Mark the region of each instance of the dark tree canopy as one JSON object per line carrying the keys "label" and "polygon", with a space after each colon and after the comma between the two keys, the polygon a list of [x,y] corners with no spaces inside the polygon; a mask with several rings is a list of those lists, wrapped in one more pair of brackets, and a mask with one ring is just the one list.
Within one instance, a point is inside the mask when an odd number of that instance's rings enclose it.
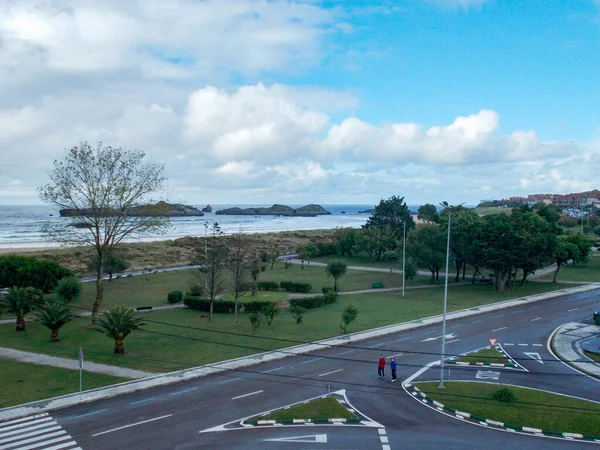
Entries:
{"label": "dark tree canopy", "polygon": [[[114,251],[110,251],[105,255],[105,259],[103,269],[103,273],[108,274],[109,276],[109,281],[111,281],[113,277],[113,274],[120,273],[124,272],[129,266],[127,262],[123,256],[118,253]],[[98,269],[100,258],[96,253],[92,259],[90,266],[90,269],[96,272]]]}
{"label": "dark tree canopy", "polygon": [[418,219],[421,220],[431,222],[435,222],[435,223],[439,222],[439,216],[437,212],[437,208],[432,204],[426,204],[420,206],[418,210]]}
{"label": "dark tree canopy", "polygon": [[165,181],[163,165],[145,159],[145,154],[141,151],[108,146],[103,146],[101,142],[95,147],[85,142],[68,150],[63,160],[55,160],[49,183],[38,188],[41,200],[62,209],[69,209],[75,211],[69,220],[76,227],[62,225],[51,230],[51,235],[58,241],[69,244],[88,245],[95,249],[99,258],[96,286],[96,300],[93,305],[92,320],[96,320],[103,297],[103,287],[102,280],[106,255],[124,239],[149,233],[159,231],[168,225],[168,218],[164,217],[164,211],[158,209],[153,215],[152,208],[145,208],[147,215],[135,215],[135,209],[152,204],[157,200],[149,197],[163,190]]}
{"label": "dark tree canopy", "polygon": [[56,262],[40,260],[32,257],[19,256],[15,255],[0,256],[0,287],[32,287],[47,293],[55,289],[61,279],[70,276],[71,272]]}
{"label": "dark tree canopy", "polygon": [[411,213],[404,201],[404,197],[392,196],[389,199],[380,201],[379,205],[376,206],[374,211],[365,224],[365,228],[373,227],[382,229],[388,226],[396,235],[401,235],[404,222],[406,222],[407,231],[415,226]]}

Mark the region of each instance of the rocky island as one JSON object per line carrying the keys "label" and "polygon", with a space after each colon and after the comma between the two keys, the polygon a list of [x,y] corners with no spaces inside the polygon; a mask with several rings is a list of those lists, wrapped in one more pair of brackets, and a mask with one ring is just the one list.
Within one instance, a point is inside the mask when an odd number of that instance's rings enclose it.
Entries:
{"label": "rocky island", "polygon": [[[195,216],[203,216],[204,214],[198,209],[194,207],[182,204],[171,204],[164,201],[161,201],[152,205],[143,205],[131,207],[127,212],[127,215],[131,216],[146,217],[151,216],[172,217]],[[84,209],[80,210],[76,209],[61,209],[59,212],[61,217],[76,217],[82,215],[92,215],[92,209]],[[107,209],[101,212],[101,216],[107,217],[115,215],[115,210]]]}
{"label": "rocky island", "polygon": [[206,207],[202,208],[202,212],[212,213],[210,212],[212,212],[212,208],[210,204],[209,203]]}
{"label": "rocky island", "polygon": [[266,208],[262,207],[256,208],[244,208],[244,209],[237,207],[229,208],[217,211],[215,214],[220,215],[270,215],[304,217],[315,217],[319,215],[330,215],[331,213],[319,205],[312,204],[300,207],[295,209],[285,205],[275,204],[273,206]]}

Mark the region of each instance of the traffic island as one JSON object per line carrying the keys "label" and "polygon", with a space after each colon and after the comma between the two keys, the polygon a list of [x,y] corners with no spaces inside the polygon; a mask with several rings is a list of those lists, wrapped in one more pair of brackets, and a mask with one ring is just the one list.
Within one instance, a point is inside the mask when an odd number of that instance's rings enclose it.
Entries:
{"label": "traffic island", "polygon": [[495,345],[495,346],[477,351],[472,353],[466,354],[450,359],[446,361],[446,365],[487,367],[502,368],[523,368],[499,345]]}

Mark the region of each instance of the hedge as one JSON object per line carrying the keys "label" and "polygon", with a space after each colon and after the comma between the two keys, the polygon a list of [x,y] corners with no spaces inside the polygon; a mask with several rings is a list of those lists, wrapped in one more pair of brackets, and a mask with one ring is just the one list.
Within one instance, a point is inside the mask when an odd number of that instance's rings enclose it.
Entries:
{"label": "hedge", "polygon": [[312,286],[310,283],[306,283],[287,281],[280,281],[280,288],[288,292],[308,293],[312,290]]}
{"label": "hedge", "polygon": [[337,296],[334,292],[330,292],[322,296],[318,296],[301,298],[290,299],[290,306],[295,307],[300,307],[306,309],[312,309],[335,303],[337,300]]}
{"label": "hedge", "polygon": [[243,306],[244,308],[244,312],[248,314],[259,313],[263,311],[263,308],[267,307],[269,305],[276,305],[277,303],[278,302],[264,301],[249,301],[251,302],[244,303]]}
{"label": "hedge", "polygon": [[173,304],[180,303],[183,299],[183,292],[179,290],[175,290],[168,293],[168,303]]}
{"label": "hedge", "polygon": [[258,282],[258,289],[260,290],[271,291],[275,291],[279,290],[280,286],[279,282],[273,281],[262,281]]}
{"label": "hedge", "polygon": [[[211,311],[210,310],[210,300],[194,296],[186,295],[183,300],[185,305],[186,306],[191,309],[207,312]],[[235,301],[215,300],[213,306],[213,313],[233,313],[235,306]],[[241,308],[242,304],[238,302],[238,312]]]}

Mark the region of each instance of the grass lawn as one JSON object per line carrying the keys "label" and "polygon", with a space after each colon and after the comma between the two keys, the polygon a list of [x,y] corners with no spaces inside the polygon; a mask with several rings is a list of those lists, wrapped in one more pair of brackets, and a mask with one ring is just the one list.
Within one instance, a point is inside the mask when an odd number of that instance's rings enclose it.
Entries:
{"label": "grass lawn", "polygon": [[600,363],[600,355],[586,351],[584,351],[584,355],[593,360]]}
{"label": "grass lawn", "polygon": [[[89,318],[79,318],[65,325],[60,332],[61,342],[49,343],[49,331],[38,323],[27,323],[27,331],[16,333],[14,324],[0,325],[0,341],[4,346],[77,359],[78,347],[83,347],[87,359],[92,361],[124,366],[155,372],[171,371],[210,363],[340,335],[339,324],[343,310],[350,304],[357,306],[359,313],[356,321],[351,324],[348,331],[354,332],[439,314],[442,312],[443,286],[434,288],[407,290],[404,299],[398,291],[340,296],[337,303],[305,312],[303,324],[297,325],[290,313],[284,310],[275,319],[271,327],[264,322],[253,332],[247,314],[240,314],[236,323],[232,323],[232,314],[216,314],[212,323],[200,317],[200,312],[184,308],[143,313],[142,317],[148,322],[146,330],[133,333],[125,341],[125,355],[113,355],[113,342],[96,331]],[[449,289],[448,311],[483,305],[516,297],[547,291],[558,286],[550,283],[529,283],[524,287],[502,294],[497,292],[490,286],[475,285],[453,286]]]}
{"label": "grass lawn", "polygon": [[[557,275],[557,281],[577,281],[600,282],[600,256],[596,256],[590,255],[588,263],[580,263],[573,266],[573,264],[563,265]],[[541,277],[541,279],[552,280],[554,275],[554,271]]]}
{"label": "grass lawn", "polygon": [[439,389],[437,381],[427,383],[417,383],[416,386],[432,398],[452,408],[478,416],[512,425],[539,428],[546,431],[579,433],[584,434],[600,435],[600,404],[525,388],[509,387],[516,395],[516,401],[507,403],[494,400],[493,395],[501,386],[487,383],[467,382],[448,382],[445,389]]}
{"label": "grass lawn", "polygon": [[491,363],[506,364],[509,362],[506,358],[501,352],[494,348],[489,348],[471,354],[466,356],[461,357],[454,360],[455,362],[482,363]]}
{"label": "grass lawn", "polygon": [[[79,391],[79,371],[25,363],[4,359],[0,359],[3,386],[0,398],[0,408],[16,405],[47,398],[64,395],[70,393]],[[82,379],[83,390],[91,389],[127,381],[128,379],[109,376],[84,371]]]}
{"label": "grass lawn", "polygon": [[280,421],[298,419],[324,420],[336,418],[354,419],[357,417],[349,411],[334,398],[329,397],[314,400],[284,409],[278,410],[262,416],[254,418],[253,420],[276,420]]}

